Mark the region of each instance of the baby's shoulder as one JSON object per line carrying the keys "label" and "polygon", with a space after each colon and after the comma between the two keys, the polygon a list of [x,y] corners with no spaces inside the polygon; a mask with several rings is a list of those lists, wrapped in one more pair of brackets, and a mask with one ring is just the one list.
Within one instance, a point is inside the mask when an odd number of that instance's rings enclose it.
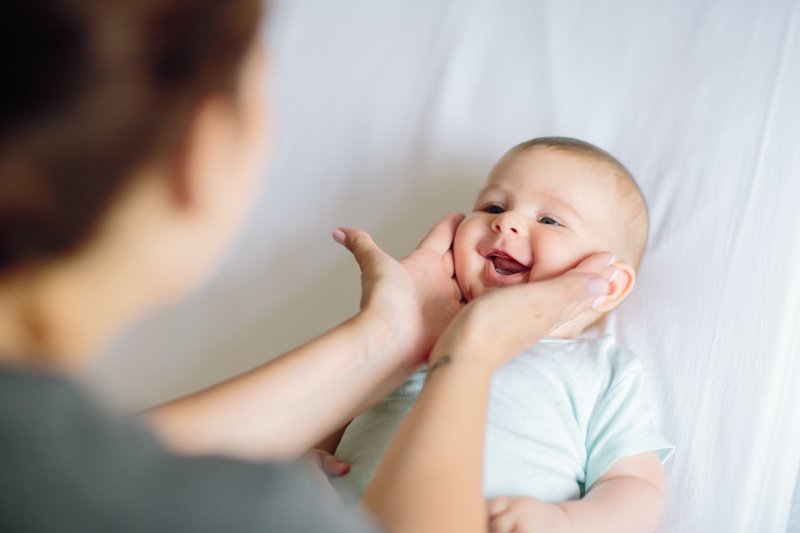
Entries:
{"label": "baby's shoulder", "polygon": [[613,335],[607,335],[602,337],[589,339],[555,339],[545,338],[522,354],[522,359],[532,363],[552,367],[553,371],[568,377],[571,381],[584,384],[590,382],[605,388],[641,372],[641,363],[636,354],[618,343]]}

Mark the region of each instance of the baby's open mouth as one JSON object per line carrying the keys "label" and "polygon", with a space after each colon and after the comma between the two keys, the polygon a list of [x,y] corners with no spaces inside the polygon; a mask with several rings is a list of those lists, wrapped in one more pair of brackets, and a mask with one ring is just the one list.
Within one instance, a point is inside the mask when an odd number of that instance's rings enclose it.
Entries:
{"label": "baby's open mouth", "polygon": [[508,276],[529,271],[529,268],[510,257],[495,255],[490,255],[489,257],[493,264],[495,271],[496,272],[501,275]]}

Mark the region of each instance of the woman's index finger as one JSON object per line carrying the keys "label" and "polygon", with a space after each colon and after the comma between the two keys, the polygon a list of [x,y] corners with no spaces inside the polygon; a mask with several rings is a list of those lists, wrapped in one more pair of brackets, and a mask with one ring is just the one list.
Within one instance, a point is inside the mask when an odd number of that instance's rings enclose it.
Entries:
{"label": "woman's index finger", "polygon": [[433,227],[420,242],[416,249],[425,249],[433,251],[440,255],[444,255],[449,250],[451,246],[458,226],[464,218],[464,214],[459,212],[450,212],[437,222]]}

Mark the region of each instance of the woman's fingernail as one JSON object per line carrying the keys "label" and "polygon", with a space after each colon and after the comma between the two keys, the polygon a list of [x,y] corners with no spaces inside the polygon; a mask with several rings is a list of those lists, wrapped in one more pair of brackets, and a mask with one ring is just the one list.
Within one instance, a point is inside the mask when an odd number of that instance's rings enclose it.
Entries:
{"label": "woman's fingernail", "polygon": [[595,308],[601,305],[606,301],[607,301],[607,296],[599,296],[593,303],[591,308]]}
{"label": "woman's fingernail", "polygon": [[337,228],[332,232],[332,236],[334,240],[340,244],[344,245],[345,243],[346,236],[344,232],[342,230]]}
{"label": "woman's fingernail", "polygon": [[605,296],[608,292],[608,282],[601,278],[593,277],[587,283],[586,287],[587,291],[590,295],[601,296]]}

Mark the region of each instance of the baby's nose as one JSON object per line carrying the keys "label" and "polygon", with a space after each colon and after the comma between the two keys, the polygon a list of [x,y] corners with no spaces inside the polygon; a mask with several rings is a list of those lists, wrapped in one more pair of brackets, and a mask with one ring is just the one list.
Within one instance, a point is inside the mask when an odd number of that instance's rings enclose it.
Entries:
{"label": "baby's nose", "polygon": [[514,213],[505,212],[496,217],[493,223],[493,230],[498,233],[509,233],[522,236],[527,235],[527,226],[521,219],[513,214]]}
{"label": "baby's nose", "polygon": [[515,225],[509,225],[503,226],[502,227],[500,223],[495,223],[495,225],[494,229],[498,232],[509,231],[513,233],[519,233],[519,231]]}

